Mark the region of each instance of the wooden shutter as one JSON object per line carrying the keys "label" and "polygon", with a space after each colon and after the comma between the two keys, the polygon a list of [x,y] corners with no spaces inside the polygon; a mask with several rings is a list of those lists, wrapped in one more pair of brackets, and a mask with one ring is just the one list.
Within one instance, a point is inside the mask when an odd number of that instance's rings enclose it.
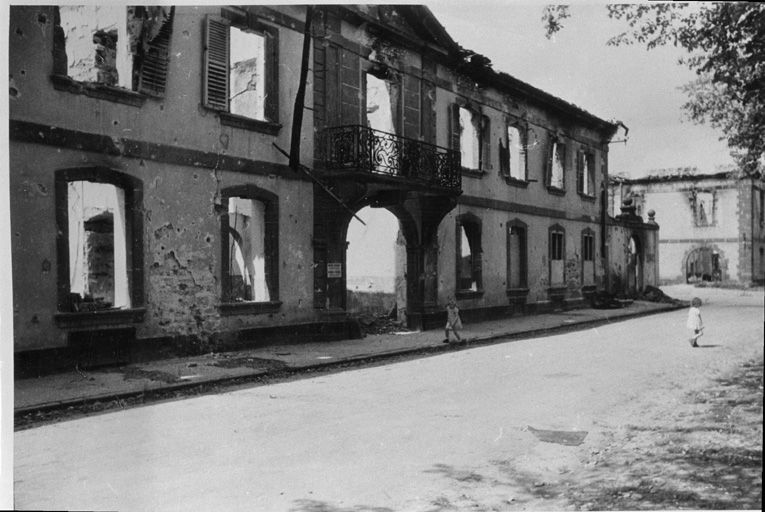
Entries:
{"label": "wooden shutter", "polygon": [[460,140],[461,136],[460,119],[460,107],[455,103],[450,106],[450,121],[449,125],[450,129],[450,149],[454,150],[461,154],[461,144]]}
{"label": "wooden shutter", "polygon": [[491,162],[490,147],[491,125],[489,116],[482,115],[481,120],[479,165],[479,169],[487,171],[492,169]]}
{"label": "wooden shutter", "polygon": [[169,58],[169,51],[175,7],[171,7],[168,18],[163,24],[158,34],[152,41],[148,42],[148,47],[143,56],[141,65],[138,92],[158,97],[163,97],[166,91],[166,87]]}
{"label": "wooden shutter", "polygon": [[519,153],[520,162],[519,163],[522,174],[522,180],[528,180],[527,156],[528,140],[528,124],[523,126],[518,126],[518,129],[520,137],[519,143],[521,147]]}
{"label": "wooden shutter", "polygon": [[230,50],[229,45],[229,32],[230,22],[224,18],[208,15],[206,19],[204,34],[203,96],[203,105],[214,110],[228,111]]}
{"label": "wooden shutter", "polygon": [[409,138],[416,139],[420,138],[420,79],[404,73],[403,78],[403,89],[402,93],[403,105],[403,136]]}
{"label": "wooden shutter", "polygon": [[264,109],[264,117],[268,122],[278,123],[279,117],[278,73],[279,69],[278,32],[267,30],[263,33],[265,40],[265,79],[266,93]]}
{"label": "wooden shutter", "polygon": [[577,190],[580,194],[584,192],[584,178],[585,180],[584,171],[584,159],[587,157],[583,151],[579,150],[577,153]]}
{"label": "wooden shutter", "polygon": [[510,166],[510,149],[509,151],[510,141],[508,136],[508,147],[503,146],[502,137],[498,138],[498,146],[499,162],[500,174],[505,177],[511,177]]}

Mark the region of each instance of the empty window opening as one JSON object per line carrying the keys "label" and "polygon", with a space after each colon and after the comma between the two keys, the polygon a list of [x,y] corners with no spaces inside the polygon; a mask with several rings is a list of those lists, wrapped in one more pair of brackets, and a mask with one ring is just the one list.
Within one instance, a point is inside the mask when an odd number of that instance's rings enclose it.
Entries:
{"label": "empty window opening", "polygon": [[564,187],[564,176],[565,154],[565,145],[558,142],[554,141],[552,145],[552,151],[551,156],[549,185],[556,188],[563,189]]}
{"label": "empty window opening", "polygon": [[459,109],[460,147],[462,166],[469,169],[480,169],[480,131],[478,125],[481,118],[477,115],[473,114],[470,110],[460,107]]}
{"label": "empty window opening", "polygon": [[71,181],[67,187],[67,210],[68,216],[70,277],[69,283],[74,311],[88,311],[115,308],[131,308],[128,280],[126,236],[125,202],[123,190],[113,185],[86,181]]}
{"label": "empty window opening", "polygon": [[68,5],[59,7],[62,28],[65,34],[69,76],[75,80],[86,82],[94,82],[132,88],[132,73],[133,59],[130,50],[130,38],[128,34],[128,11],[125,6],[111,5]]}
{"label": "empty window opening", "polygon": [[350,223],[347,233],[348,248],[346,253],[347,269],[346,275],[347,303],[346,310],[355,314],[383,315],[401,322],[405,321],[406,299],[406,246],[397,218],[386,209],[365,207],[356,214],[363,220],[366,226],[354,218]]}
{"label": "empty window opening", "polygon": [[229,96],[231,113],[258,120],[265,120],[265,102],[266,96],[265,67],[266,55],[264,35],[244,30],[234,26],[230,26],[230,78],[229,82],[230,86]]}
{"label": "empty window opening", "polygon": [[580,151],[578,158],[577,186],[578,192],[584,195],[592,196],[594,193],[594,154],[583,151]]}
{"label": "empty window opening", "polygon": [[457,285],[458,291],[482,291],[482,285],[481,224],[477,219],[463,218],[458,220],[457,241],[456,245],[457,251]]}
{"label": "empty window opening", "polygon": [[517,288],[525,288],[527,285],[526,272],[526,229],[519,226],[509,226],[508,231],[508,288],[514,289]]}
{"label": "empty window opening", "polygon": [[395,134],[394,112],[392,86],[391,82],[377,77],[371,74],[366,74],[366,117],[368,126],[372,129],[388,133]]}
{"label": "empty window opening", "polygon": [[565,249],[564,245],[565,241],[564,236],[564,232],[555,230],[550,232],[550,280],[551,286],[560,286],[564,285],[564,261]]}
{"label": "empty window opening", "polygon": [[225,277],[228,281],[229,300],[233,302],[264,302],[272,300],[267,281],[266,264],[265,231],[265,205],[261,201],[231,196],[228,200],[228,273]]}
{"label": "empty window opening", "polygon": [[518,180],[526,180],[526,160],[525,142],[519,128],[515,126],[508,126],[507,131],[508,151],[508,162],[507,167],[510,178]]}

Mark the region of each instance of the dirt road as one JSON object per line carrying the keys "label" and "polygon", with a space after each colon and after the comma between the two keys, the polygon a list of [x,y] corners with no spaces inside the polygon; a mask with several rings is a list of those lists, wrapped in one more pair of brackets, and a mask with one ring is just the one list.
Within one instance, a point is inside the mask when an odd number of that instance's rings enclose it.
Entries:
{"label": "dirt road", "polygon": [[684,310],[561,335],[476,348],[407,362],[132,409],[25,430],[15,434],[17,509],[174,510],[206,509],[333,512],[368,511],[535,510],[710,508],[761,508],[762,400],[762,293],[718,292],[708,297],[702,310],[708,329],[697,350],[688,346]]}

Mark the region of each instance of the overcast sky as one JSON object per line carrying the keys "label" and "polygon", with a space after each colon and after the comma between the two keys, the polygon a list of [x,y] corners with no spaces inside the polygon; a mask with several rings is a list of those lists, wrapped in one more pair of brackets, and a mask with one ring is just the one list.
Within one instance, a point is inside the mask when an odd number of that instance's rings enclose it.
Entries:
{"label": "overcast sky", "polygon": [[645,46],[613,47],[605,45],[608,39],[624,30],[626,23],[608,19],[605,4],[575,4],[569,9],[572,17],[564,21],[564,28],[552,39],[546,39],[542,20],[543,3],[431,1],[425,3],[456,42],[491,59],[495,70],[502,71],[582,108],[606,120],[621,120],[630,128],[628,144],[611,144],[609,158],[609,172],[636,176],[657,168],[694,166],[711,171],[716,165],[733,163],[726,144],[717,140],[720,133],[707,126],[699,126],[685,120],[681,107],[687,97],[677,88],[695,78],[694,73],[676,62],[683,50],[669,46],[647,51]]}

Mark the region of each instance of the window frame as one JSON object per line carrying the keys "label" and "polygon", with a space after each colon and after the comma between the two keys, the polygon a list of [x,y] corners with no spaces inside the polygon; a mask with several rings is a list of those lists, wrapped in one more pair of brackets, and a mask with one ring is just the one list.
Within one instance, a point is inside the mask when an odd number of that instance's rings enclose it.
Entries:
{"label": "window frame", "polygon": [[[229,9],[222,9],[220,16],[210,14],[206,15],[203,33],[202,70],[202,106],[217,113],[222,125],[278,136],[281,127],[279,120],[279,29],[261,22],[256,15],[249,11],[236,11]],[[264,69],[265,77],[264,120],[256,119],[230,112],[230,30],[232,26],[246,32],[261,34],[264,38],[264,51],[266,58]]]}
{"label": "window frame", "polygon": [[[480,178],[492,169],[491,160],[491,147],[490,143],[491,133],[491,119],[483,113],[480,107],[473,105],[463,98],[458,98],[455,102],[450,105],[450,120],[449,124],[450,134],[450,149],[457,151],[460,156],[460,165],[463,176],[464,175]],[[463,165],[461,156],[462,154],[462,132],[460,118],[460,108],[468,111],[471,115],[471,122],[476,130],[477,136],[476,142],[478,146],[478,168],[470,168]],[[476,117],[478,120],[478,126],[476,126]]]}
{"label": "window frame", "polygon": [[[568,160],[568,145],[561,136],[553,135],[549,138],[548,144],[547,159],[545,182],[547,188],[549,192],[555,195],[565,195],[566,191],[566,180]],[[552,184],[552,178],[554,167],[554,159],[555,153],[560,153],[562,174],[561,179],[561,187]]]}
{"label": "window frame", "polygon": [[171,5],[166,21],[155,38],[147,43],[148,49],[145,53],[134,57],[132,69],[133,84],[131,89],[103,83],[78,81],[69,76],[68,61],[66,50],[66,35],[62,26],[59,6],[54,6],[54,21],[52,53],[53,57],[53,71],[50,77],[55,89],[137,107],[142,106],[148,97],[164,98],[166,92],[168,77],[171,43],[175,12],[175,7]]}
{"label": "window frame", "polygon": [[[596,166],[596,157],[594,152],[586,148],[580,148],[577,152],[577,193],[584,199],[595,200],[595,190],[597,185],[595,164]],[[588,181],[590,192],[585,192],[584,187],[585,179],[589,177]],[[588,162],[588,176],[584,176],[584,163]]]}
{"label": "window frame", "polygon": [[[126,322],[130,323],[142,320],[144,311],[144,251],[143,228],[143,185],[140,179],[106,167],[95,166],[93,167],[63,169],[55,171],[55,196],[57,235],[56,239],[57,261],[57,312],[55,316],[59,325],[67,326],[87,322],[97,324],[117,324]],[[125,206],[125,237],[128,284],[131,307],[115,310],[84,312],[74,312],[70,284],[68,201],[68,184],[75,181],[86,181],[111,185],[123,190]]]}
{"label": "window frame", "polygon": [[[513,298],[525,298],[529,291],[528,284],[528,225],[519,219],[514,219],[506,223],[506,292],[508,297]],[[511,286],[511,274],[513,266],[510,243],[511,237],[511,233],[513,229],[519,230],[519,260],[517,263],[519,267],[520,281],[519,286]]]}
{"label": "window frame", "polygon": [[[551,290],[556,290],[565,288],[566,278],[566,231],[561,225],[556,224],[548,228],[548,272],[549,286]],[[562,261],[562,277],[560,283],[553,283],[553,261]]]}
{"label": "window frame", "polygon": [[[484,294],[482,279],[482,221],[479,217],[472,213],[468,212],[457,216],[455,224],[455,294],[457,298],[475,298],[480,297]],[[460,287],[462,248],[462,233],[463,227],[470,246],[471,256],[471,279],[476,281],[476,290],[464,289]]]}
{"label": "window frame", "polygon": [[[528,123],[518,119],[514,119],[505,121],[505,129],[503,135],[507,145],[503,145],[501,136],[498,140],[499,161],[500,173],[508,184],[525,187],[529,184],[528,165],[528,155],[527,151],[528,145]],[[510,128],[514,128],[518,131],[521,147],[519,154],[522,168],[522,178],[517,178],[512,176],[512,164],[510,146],[509,132]]]}
{"label": "window frame", "polygon": [[[220,236],[221,264],[220,268],[221,290],[219,309],[223,315],[230,314],[266,313],[277,311],[282,303],[279,298],[279,199],[277,194],[260,188],[254,185],[249,184],[227,187],[221,190],[221,203],[219,207],[220,217]],[[235,302],[231,300],[231,291],[227,277],[230,271],[229,264],[230,251],[228,242],[229,236],[229,200],[233,197],[259,201],[264,204],[265,209],[264,216],[264,252],[266,279],[266,285],[269,291],[270,301],[249,301]]]}
{"label": "window frame", "polygon": [[[596,244],[596,232],[591,228],[585,228],[581,233],[581,282],[583,290],[588,292],[594,289],[596,281],[596,256],[595,252]],[[592,264],[592,282],[588,283],[585,282],[585,266],[588,262]]]}

